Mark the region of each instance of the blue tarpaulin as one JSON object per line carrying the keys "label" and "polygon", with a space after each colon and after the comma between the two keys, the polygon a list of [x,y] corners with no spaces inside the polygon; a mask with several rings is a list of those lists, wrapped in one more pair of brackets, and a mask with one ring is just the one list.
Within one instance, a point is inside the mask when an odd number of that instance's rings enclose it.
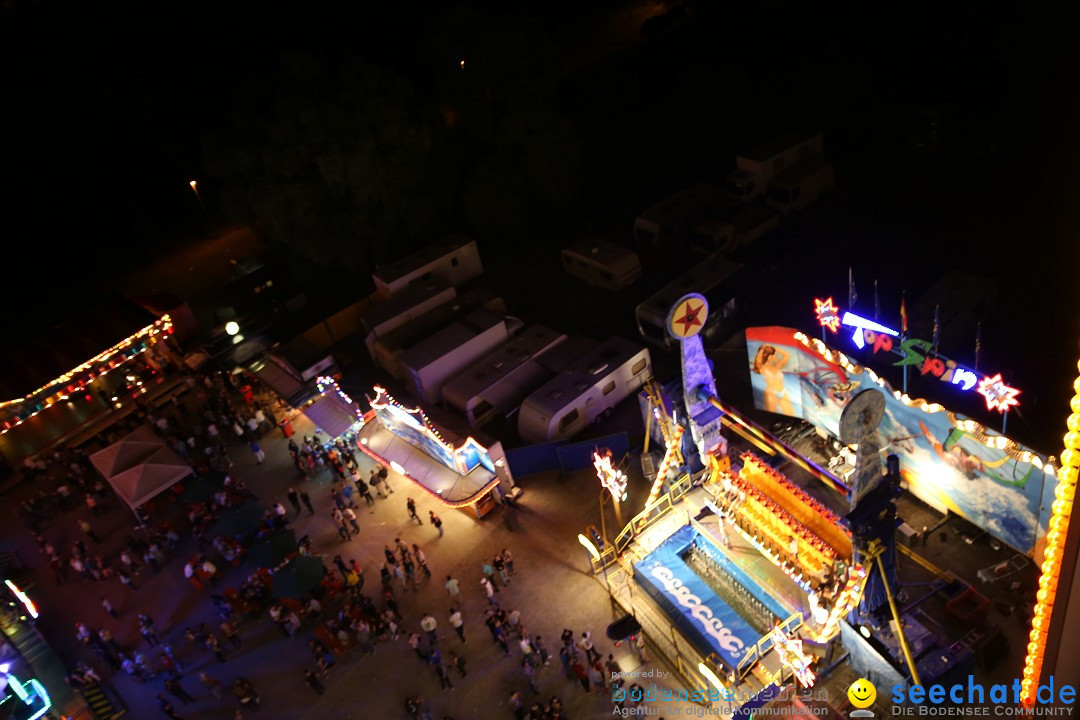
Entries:
{"label": "blue tarpaulin", "polygon": [[694,645],[706,656],[713,651],[727,662],[734,664],[741,659],[746,649],[758,641],[759,635],[739,614],[722,600],[683,560],[681,556],[698,535],[692,526],[685,526],[668,538],[634,567],[635,580],[656,600]]}

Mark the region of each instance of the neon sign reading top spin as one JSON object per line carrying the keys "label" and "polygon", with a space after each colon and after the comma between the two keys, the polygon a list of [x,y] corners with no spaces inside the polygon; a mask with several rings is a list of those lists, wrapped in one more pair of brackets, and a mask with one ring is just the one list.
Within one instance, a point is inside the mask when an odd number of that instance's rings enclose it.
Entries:
{"label": "neon sign reading top spin", "polygon": [[[987,409],[1006,413],[1010,407],[1019,405],[1018,396],[1021,391],[1005,384],[1000,373],[990,376],[982,375],[934,352],[934,343],[922,339],[902,337],[898,331],[848,311],[841,313],[831,297],[825,300],[815,300],[815,314],[819,324],[837,334],[841,325],[852,329],[851,340],[859,350],[870,346],[874,354],[883,351],[900,355],[902,359],[892,364],[899,367],[914,366],[923,375],[931,375],[946,383],[965,391],[975,390],[985,398]],[[894,339],[900,340],[898,348]]]}

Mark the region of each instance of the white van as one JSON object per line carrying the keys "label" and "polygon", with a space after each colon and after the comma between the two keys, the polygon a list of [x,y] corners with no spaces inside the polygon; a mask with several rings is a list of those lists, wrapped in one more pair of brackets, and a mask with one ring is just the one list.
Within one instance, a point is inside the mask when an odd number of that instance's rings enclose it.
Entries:
{"label": "white van", "polygon": [[642,276],[642,268],[639,257],[631,250],[617,244],[588,237],[561,251],[562,263],[566,272],[591,284],[612,291],[621,289],[631,284]]}
{"label": "white van", "polygon": [[540,443],[570,438],[594,422],[598,422],[610,414],[618,403],[638,390],[652,374],[649,350],[618,337],[613,337],[580,356],[562,372],[529,395],[522,404],[518,417],[518,434],[526,443]]}

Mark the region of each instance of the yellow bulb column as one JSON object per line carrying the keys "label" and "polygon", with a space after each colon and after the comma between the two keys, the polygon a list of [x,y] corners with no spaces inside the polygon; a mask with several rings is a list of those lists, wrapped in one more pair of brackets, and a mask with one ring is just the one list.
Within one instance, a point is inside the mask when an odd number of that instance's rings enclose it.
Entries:
{"label": "yellow bulb column", "polygon": [[1021,686],[1021,700],[1025,706],[1035,705],[1051,617],[1055,600],[1062,559],[1073,507],[1078,476],[1080,472],[1080,376],[1073,384],[1075,394],[1070,403],[1072,412],[1067,421],[1068,432],[1064,437],[1065,449],[1062,453],[1049,526],[1033,616]]}

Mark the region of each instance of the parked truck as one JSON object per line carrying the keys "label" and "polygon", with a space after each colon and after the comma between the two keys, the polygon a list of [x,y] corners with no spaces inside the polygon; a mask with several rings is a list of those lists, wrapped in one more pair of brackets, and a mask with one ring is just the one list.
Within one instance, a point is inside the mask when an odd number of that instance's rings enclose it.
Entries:
{"label": "parked truck", "polygon": [[728,176],[725,186],[726,191],[732,198],[742,202],[750,202],[757,198],[765,195],[774,177],[792,167],[811,159],[823,157],[824,153],[822,135],[818,132],[801,132],[786,135],[748,150],[736,158],[736,170]]}

